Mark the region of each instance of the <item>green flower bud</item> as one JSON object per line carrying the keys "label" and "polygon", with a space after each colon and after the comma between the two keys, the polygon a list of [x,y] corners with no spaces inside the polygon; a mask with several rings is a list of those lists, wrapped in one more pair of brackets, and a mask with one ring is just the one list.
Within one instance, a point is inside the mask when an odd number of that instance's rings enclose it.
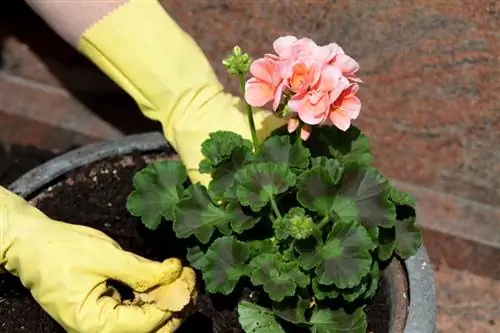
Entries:
{"label": "green flower bud", "polygon": [[229,74],[233,76],[245,75],[248,73],[251,61],[250,57],[247,53],[243,53],[239,46],[235,46],[232,51],[232,52],[227,58],[222,61],[223,64],[226,68]]}

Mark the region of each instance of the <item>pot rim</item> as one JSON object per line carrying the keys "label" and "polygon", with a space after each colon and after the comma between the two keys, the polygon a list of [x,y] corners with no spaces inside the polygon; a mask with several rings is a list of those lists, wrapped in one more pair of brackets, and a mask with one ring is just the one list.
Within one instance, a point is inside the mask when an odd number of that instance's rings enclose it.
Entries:
{"label": "pot rim", "polygon": [[[30,196],[59,177],[74,169],[105,158],[127,154],[135,150],[150,151],[170,147],[161,133],[157,132],[150,132],[141,134],[130,135],[116,140],[93,143],[68,152],[53,159],[33,169],[22,176],[8,187],[9,190],[25,198]],[[433,270],[423,245],[414,256],[404,261],[409,284],[409,306],[404,333],[436,333],[436,294]]]}

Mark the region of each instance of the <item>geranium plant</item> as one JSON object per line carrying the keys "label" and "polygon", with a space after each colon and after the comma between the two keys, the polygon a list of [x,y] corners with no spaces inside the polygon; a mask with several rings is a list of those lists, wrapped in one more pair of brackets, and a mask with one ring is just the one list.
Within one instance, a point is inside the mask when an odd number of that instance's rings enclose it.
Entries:
{"label": "geranium plant", "polygon": [[[402,259],[410,258],[421,245],[421,236],[416,224],[415,200],[409,195],[396,190],[388,180],[371,165],[372,157],[367,138],[350,122],[360,114],[361,104],[356,94],[362,82],[356,75],[359,65],[336,44],[319,46],[309,39],[286,36],[274,41],[274,53],[253,61],[237,47],[223,63],[231,74],[239,77],[247,106],[252,142],[236,133],[224,131],[213,132],[200,148],[205,158],[199,165],[199,172],[211,174],[213,181],[206,187],[198,183],[189,184],[186,170],[180,161],[161,161],[150,164],[134,177],[134,190],[129,197],[127,207],[132,214],[140,217],[147,228],[156,229],[164,220],[171,224],[177,237],[195,239],[197,244],[189,248],[187,257],[191,265],[200,271],[207,291],[211,293],[231,294],[239,282],[246,281],[266,296],[258,302],[243,300],[238,306],[240,324],[245,332],[262,333],[286,332],[284,327],[299,326],[314,332],[366,332],[367,322],[364,307],[377,291],[381,264],[396,255]],[[262,142],[258,142],[252,117],[252,107],[261,107],[269,104],[277,115],[288,120],[288,125],[275,131]]]}

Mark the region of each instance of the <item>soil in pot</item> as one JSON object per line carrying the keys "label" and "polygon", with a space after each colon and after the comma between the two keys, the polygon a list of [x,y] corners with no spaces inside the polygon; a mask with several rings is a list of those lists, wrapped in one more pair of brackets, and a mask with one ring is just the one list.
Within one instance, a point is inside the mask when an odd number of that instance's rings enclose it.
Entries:
{"label": "soil in pot", "polygon": [[[186,243],[176,239],[166,223],[156,232],[148,231],[137,218],[130,216],[125,207],[126,199],[132,189],[132,179],[135,173],[145,167],[148,162],[160,158],[172,158],[168,151],[146,154],[137,152],[125,157],[109,158],[72,172],[45,189],[32,200],[35,205],[52,218],[99,229],[117,241],[124,249],[153,260],[162,260],[169,257],[185,258]],[[12,333],[17,332],[42,333],[64,333],[63,329],[44,312],[18,280],[12,276],[0,275],[0,331]],[[237,317],[236,306],[240,299],[255,301],[255,297],[259,295],[259,291],[250,289],[248,285],[240,285],[235,297],[227,297],[205,294],[200,278],[199,299],[194,312],[177,332],[222,333],[242,333]],[[368,308],[369,333],[388,333],[394,306],[387,296],[388,290],[387,281],[382,277],[379,291]],[[302,330],[286,330],[291,333],[302,332]],[[403,332],[401,327],[395,333]]]}

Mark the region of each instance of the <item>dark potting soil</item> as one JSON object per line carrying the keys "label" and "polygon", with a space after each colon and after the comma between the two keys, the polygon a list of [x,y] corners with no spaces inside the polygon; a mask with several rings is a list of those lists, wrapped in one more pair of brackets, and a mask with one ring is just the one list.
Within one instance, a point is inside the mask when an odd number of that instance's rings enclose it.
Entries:
{"label": "dark potting soil", "polygon": [[[166,223],[154,232],[147,230],[137,218],[130,216],[125,207],[126,199],[132,189],[132,178],[136,172],[144,168],[148,162],[156,158],[168,158],[168,152],[157,152],[148,156],[137,152],[125,157],[107,159],[72,172],[47,189],[33,201],[36,206],[52,218],[99,229],[117,241],[124,249],[153,260],[163,260],[170,257],[185,258],[186,243],[176,239]],[[16,278],[5,274],[0,276],[0,332],[49,333],[65,333],[63,329],[45,313]],[[255,300],[253,296],[258,294],[258,290],[251,290],[246,286],[239,286],[235,297],[225,297],[217,295],[208,295],[204,293],[201,278],[198,301],[192,314],[177,332],[182,333],[242,333],[235,308],[240,299]],[[390,305],[384,291],[387,290],[382,279],[380,290],[368,308],[369,328],[368,333],[385,333],[389,331]],[[301,330],[286,330],[290,333],[309,332]]]}

